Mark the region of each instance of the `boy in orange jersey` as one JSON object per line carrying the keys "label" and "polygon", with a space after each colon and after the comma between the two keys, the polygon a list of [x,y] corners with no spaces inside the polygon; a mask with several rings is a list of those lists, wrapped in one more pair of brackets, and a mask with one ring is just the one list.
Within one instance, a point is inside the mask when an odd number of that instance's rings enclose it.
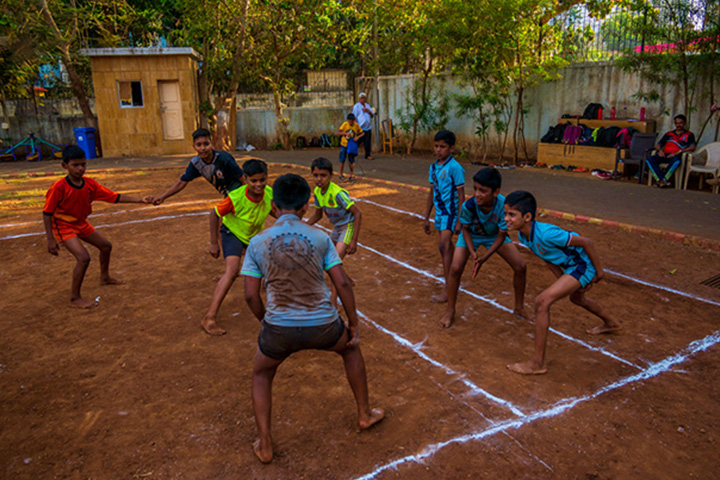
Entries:
{"label": "boy in orange jersey", "polygon": [[90,261],[90,255],[80,240],[95,246],[100,252],[101,284],[106,285],[125,283],[110,276],[109,267],[112,244],[86,221],[92,210],[91,202],[98,200],[113,203],[152,203],[152,197],[148,196],[143,198],[119,194],[108,189],[92,179],[84,177],[87,164],[84,151],[77,146],[71,145],[62,151],[62,166],[69,172],[66,177],[55,182],[46,194],[46,200],[43,210],[43,219],[48,242],[48,252],[53,255],[58,255],[60,245],[64,245],[76,258],[76,265],[73,271],[70,305],[77,308],[90,308],[96,306],[96,302],[82,298],[81,293],[82,282]]}

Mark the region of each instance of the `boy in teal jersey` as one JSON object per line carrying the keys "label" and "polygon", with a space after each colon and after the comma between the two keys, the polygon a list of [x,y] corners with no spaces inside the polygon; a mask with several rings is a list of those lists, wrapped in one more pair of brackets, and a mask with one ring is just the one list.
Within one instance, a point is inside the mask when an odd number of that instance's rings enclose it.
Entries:
{"label": "boy in teal jersey", "polygon": [[316,185],[314,192],[314,203],[315,209],[312,216],[308,220],[309,226],[317,223],[325,213],[334,228],[331,234],[331,238],[341,259],[347,254],[354,254],[357,250],[357,246],[362,216],[360,210],[350,198],[348,192],[331,181],[333,173],[332,164],[328,159],[321,157],[314,160],[311,165],[311,172]]}
{"label": "boy in teal jersey", "polygon": [[535,221],[537,205],[533,195],[525,191],[515,191],[505,198],[505,221],[509,230],[518,230],[520,242],[545,261],[558,280],[538,295],[535,300],[535,350],[529,361],[507,365],[510,370],[524,375],[546,373],[545,356],[547,336],[550,320],[549,309],[554,302],[568,296],[573,303],[582,307],[602,320],[604,325],[588,329],[586,333],[594,335],[613,332],[622,329],[621,325],[604,309],[596,302],[585,295],[589,288],[604,277],[604,272],[591,240],[548,223]]}
{"label": "boy in teal jersey", "polygon": [[448,301],[447,282],[453,257],[453,247],[452,234],[460,232],[459,211],[465,200],[464,180],[465,170],[453,157],[453,152],[456,139],[454,132],[442,130],[435,135],[434,142],[434,150],[437,160],[431,165],[429,173],[430,191],[428,195],[424,219],[424,230],[427,235],[431,233],[429,217],[431,212],[435,208],[435,229],[439,231],[440,235],[438,247],[442,258],[443,273],[447,284],[440,295],[432,297],[432,301],[436,303],[443,303]]}
{"label": "boy in teal jersey", "polygon": [[[439,323],[446,328],[450,327],[454,320],[458,289],[463,271],[469,257],[473,259],[472,279],[476,278],[482,266],[496,251],[514,271],[513,283],[515,298],[514,314],[527,318],[524,306],[524,296],[526,280],[526,265],[516,246],[511,243],[507,233],[507,227],[504,220],[504,209],[505,197],[500,194],[502,179],[500,173],[497,169],[489,167],[479,170],[474,176],[474,195],[463,203],[460,213],[460,222],[462,226],[462,232],[457,241],[447,282],[448,302],[446,311]],[[480,246],[484,247],[486,251],[482,256],[478,255]]]}
{"label": "boy in teal jersey", "polygon": [[[384,419],[383,409],[370,407],[365,365],[359,342],[358,319],[352,286],[342,267],[342,263],[329,238],[322,232],[303,223],[302,218],[307,211],[310,187],[302,177],[294,174],[284,174],[276,180],[273,187],[273,204],[276,208],[278,219],[275,224],[252,239],[247,250],[241,272],[245,280],[245,298],[251,311],[262,324],[253,369],[252,397],[258,436],[253,446],[255,454],[262,463],[270,463],[273,457],[271,430],[272,383],[278,368],[286,358],[301,350],[316,349],[336,352],[343,358],[346,376],[356,401],[359,429],[367,429]],[[332,304],[324,276],[325,271],[338,292],[348,320],[346,325]],[[267,290],[267,305],[263,302],[260,292],[263,279]]]}
{"label": "boy in teal jersey", "polygon": [[209,253],[215,258],[219,257],[220,249],[218,238],[218,231],[220,235],[223,255],[225,259],[225,272],[218,282],[214,291],[210,308],[201,321],[202,328],[210,335],[222,335],[227,332],[216,324],[216,316],[225,297],[238,275],[241,258],[251,238],[262,230],[268,214],[275,216],[272,212],[272,189],[267,184],[268,176],[265,162],[253,159],[244,162],[245,185],[229,192],[227,197],[213,209],[210,215],[210,234]]}

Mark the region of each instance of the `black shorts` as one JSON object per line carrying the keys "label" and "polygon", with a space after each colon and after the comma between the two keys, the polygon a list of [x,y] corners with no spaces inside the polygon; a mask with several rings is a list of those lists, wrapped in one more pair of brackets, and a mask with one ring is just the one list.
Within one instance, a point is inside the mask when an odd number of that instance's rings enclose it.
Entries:
{"label": "black shorts", "polygon": [[243,242],[224,225],[223,224],[220,228],[223,258],[230,256],[235,256],[242,257],[243,252],[247,249],[247,245]]}
{"label": "black shorts", "polygon": [[287,327],[272,325],[263,321],[261,330],[258,336],[258,347],[265,356],[277,360],[283,360],[292,354],[298,351],[310,349],[326,350],[335,346],[345,332],[345,324],[339,316],[334,322],[322,326],[306,327]]}

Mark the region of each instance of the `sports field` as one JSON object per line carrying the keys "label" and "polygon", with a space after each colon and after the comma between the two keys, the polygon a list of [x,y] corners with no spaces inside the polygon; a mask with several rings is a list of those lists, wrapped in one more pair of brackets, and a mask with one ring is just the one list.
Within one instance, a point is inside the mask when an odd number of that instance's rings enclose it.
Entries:
{"label": "sports field", "polygon": [[[512,270],[498,257],[491,258],[475,281],[464,275],[456,322],[449,330],[438,326],[444,307],[428,300],[440,290],[442,273],[436,235],[425,236],[419,216],[428,193],[419,188],[364,179],[348,187],[363,213],[360,250],[344,263],[354,282],[361,323],[360,338],[367,365],[371,404],[386,408],[386,420],[368,431],[357,433],[354,402],[338,356],[323,352],[302,352],[282,364],[274,384],[273,429],[276,456],[271,465],[259,464],[252,452],[255,428],[250,395],[251,370],[259,326],[242,299],[242,281],[237,281],[220,311],[219,323],[229,334],[210,338],[199,327],[224,264],[207,253],[209,209],[220,200],[212,187],[198,180],[160,207],[96,204],[90,222],[114,244],[111,272],[128,283],[117,286],[100,286],[97,250],[82,289],[86,298],[98,298],[99,307],[84,312],[67,307],[73,258],[66,250],[58,258],[47,254],[41,216],[44,192],[59,176],[0,180],[0,282],[3,286],[0,351],[0,478],[333,479],[579,478],[584,479],[664,478],[718,478],[720,430],[720,290],[700,283],[720,273],[719,252],[598,226],[544,218],[593,239],[609,275],[588,293],[613,310],[625,329],[605,337],[584,334],[600,321],[565,299],[553,306],[547,375],[528,378],[509,372],[504,365],[527,359],[532,347],[533,324],[512,314]],[[111,189],[137,195],[156,194],[179,177],[184,168],[87,173]],[[528,264],[527,308],[553,277],[538,259],[521,250]],[[288,171],[310,176],[305,169],[270,165],[271,180]]]}

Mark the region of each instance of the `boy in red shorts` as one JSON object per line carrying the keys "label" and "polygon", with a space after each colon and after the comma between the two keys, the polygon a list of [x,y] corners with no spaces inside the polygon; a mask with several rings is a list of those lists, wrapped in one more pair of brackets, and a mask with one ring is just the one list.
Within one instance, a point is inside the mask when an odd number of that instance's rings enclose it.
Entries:
{"label": "boy in red shorts", "polygon": [[108,189],[91,178],[84,178],[87,163],[84,151],[77,146],[72,145],[62,151],[62,166],[69,172],[66,177],[55,182],[46,193],[46,200],[43,210],[43,219],[48,241],[48,252],[53,255],[58,255],[60,245],[64,245],[76,258],[76,265],[73,271],[70,305],[77,308],[90,308],[96,306],[96,302],[81,297],[81,285],[90,261],[90,255],[80,240],[95,246],[100,252],[101,282],[104,285],[124,283],[110,276],[109,265],[112,244],[92,227],[86,220],[92,211],[91,203],[97,200],[112,203],[152,203],[152,197],[148,196],[142,198],[119,194]]}

